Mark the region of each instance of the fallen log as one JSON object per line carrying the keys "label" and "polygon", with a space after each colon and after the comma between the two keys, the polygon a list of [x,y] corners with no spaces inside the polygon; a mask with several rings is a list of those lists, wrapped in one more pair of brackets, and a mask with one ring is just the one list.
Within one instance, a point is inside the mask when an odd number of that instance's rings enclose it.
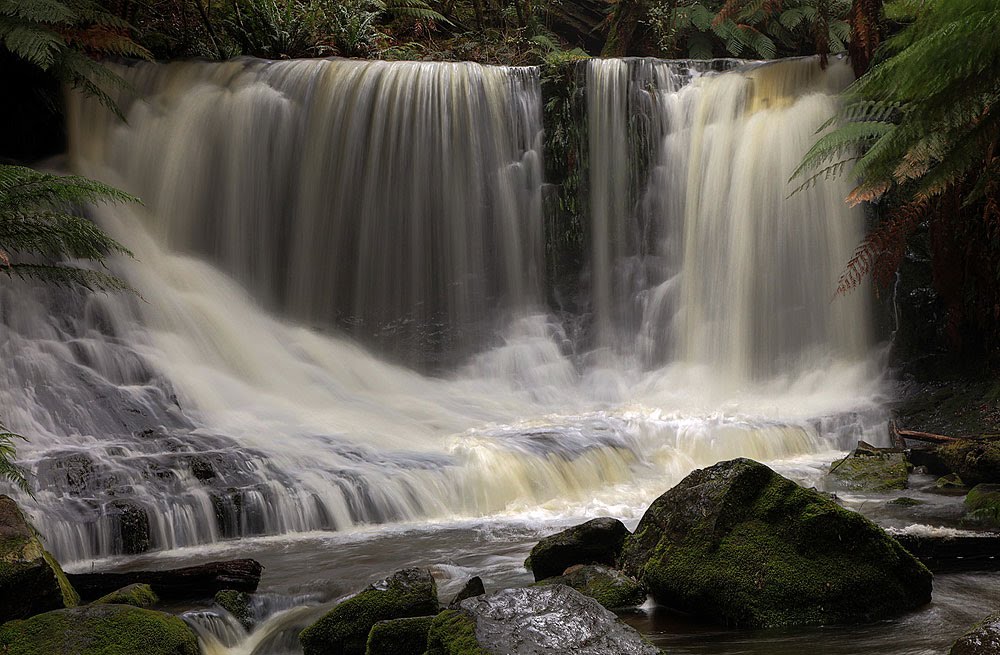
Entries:
{"label": "fallen log", "polygon": [[891,534],[911,553],[933,572],[990,571],[1000,570],[1000,533],[986,533],[970,535],[927,535],[895,532]]}
{"label": "fallen log", "polygon": [[896,432],[903,440],[907,439],[942,444],[950,443],[961,440],[960,438],[937,434],[903,429],[897,429]]}
{"label": "fallen log", "polygon": [[107,572],[67,574],[69,581],[85,601],[95,599],[131,584],[142,583],[149,584],[157,595],[164,600],[188,600],[212,597],[218,590],[229,589],[249,593],[256,592],[263,569],[261,564],[251,558],[230,561],[212,562],[207,564],[177,569],[150,571]]}

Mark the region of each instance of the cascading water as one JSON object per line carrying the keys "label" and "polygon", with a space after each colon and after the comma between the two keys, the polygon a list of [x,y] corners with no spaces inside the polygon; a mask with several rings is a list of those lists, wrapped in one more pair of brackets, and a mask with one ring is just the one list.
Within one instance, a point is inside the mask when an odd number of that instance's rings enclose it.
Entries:
{"label": "cascading water", "polygon": [[[137,254],[113,266],[143,294],[85,297],[15,281],[0,288],[0,417],[32,440],[21,452],[36,481],[37,499],[23,499],[57,557],[66,562],[251,536],[349,528],[363,524],[492,516],[634,514],[692,468],[739,455],[773,462],[840,449],[861,436],[877,442],[884,421],[870,364],[864,302],[851,298],[830,303],[831,290],[861,225],[836,188],[820,187],[786,200],[788,175],[833,105],[844,70],[805,61],[704,76],[709,68],[649,61],[590,62],[588,74],[594,318],[613,357],[584,354],[542,304],[541,100],[537,70],[461,64],[243,60],[226,63],[139,64],[120,68],[138,95],[120,98],[127,125],[91,101],[73,100],[71,167],[140,195],[145,205],[92,208],[95,219]],[[645,120],[643,144],[630,143],[631,124]],[[436,378],[373,355],[433,368]]]}

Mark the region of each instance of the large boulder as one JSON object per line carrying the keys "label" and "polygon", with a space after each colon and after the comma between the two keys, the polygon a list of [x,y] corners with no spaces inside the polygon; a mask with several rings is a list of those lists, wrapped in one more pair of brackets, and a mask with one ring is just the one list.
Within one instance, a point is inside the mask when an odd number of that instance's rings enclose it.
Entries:
{"label": "large boulder", "polygon": [[76,606],[79,602],[79,597],[67,579],[58,563],[43,547],[37,535],[13,499],[0,494],[0,623],[14,619],[26,618],[46,611]]}
{"label": "large boulder", "polygon": [[9,622],[0,627],[0,652],[21,655],[191,655],[200,655],[197,637],[180,618],[168,614],[126,605],[112,605],[104,604],[54,611],[37,615],[29,619]]}
{"label": "large boulder", "polygon": [[966,485],[973,486],[983,483],[1000,483],[1000,440],[992,440],[984,441],[963,439],[941,446],[938,450],[938,454],[950,471],[958,475]]}
{"label": "large boulder", "polygon": [[604,517],[591,520],[542,539],[534,547],[525,563],[526,568],[532,571],[536,581],[560,575],[569,567],[578,564],[602,564],[610,566],[614,565],[621,551],[622,545],[629,533],[622,522],[613,518]]}
{"label": "large boulder", "polygon": [[385,620],[433,615],[440,611],[435,581],[426,569],[404,569],[381,581],[375,583],[356,595],[342,602],[300,634],[304,655],[364,655],[369,634],[376,622]]}
{"label": "large boulder", "polygon": [[819,492],[803,488],[753,460],[736,459],[693,472],[652,504],[623,548],[621,568],[644,583],[657,600],[666,605],[729,625],[764,627],[800,624],[828,624],[876,620],[913,609],[931,601],[932,574],[894,539],[859,514],[844,509]]}
{"label": "large boulder", "polygon": [[635,607],[643,604],[647,597],[646,591],[637,580],[618,571],[601,565],[575,565],[566,570],[563,575],[545,579],[535,585],[560,584],[568,586],[595,600],[608,609],[619,609]]}
{"label": "large boulder", "polygon": [[950,651],[950,655],[1000,655],[1000,611],[987,617],[956,641]]}
{"label": "large boulder", "polygon": [[595,601],[564,585],[545,585],[526,588],[502,590],[463,601],[458,610],[445,610],[433,620],[427,643],[427,655],[607,655],[659,655],[659,650],[644,640],[640,635]]}

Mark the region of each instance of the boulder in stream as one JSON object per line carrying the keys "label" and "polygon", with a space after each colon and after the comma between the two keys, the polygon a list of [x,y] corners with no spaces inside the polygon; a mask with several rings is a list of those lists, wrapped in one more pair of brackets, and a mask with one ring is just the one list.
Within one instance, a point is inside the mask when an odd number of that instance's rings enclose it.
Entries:
{"label": "boulder in stream", "polygon": [[987,617],[956,641],[950,651],[950,655],[1000,655],[1000,611]]}
{"label": "boulder in stream", "polygon": [[482,579],[478,576],[474,576],[468,580],[463,587],[450,602],[448,606],[449,609],[456,609],[461,602],[466,599],[481,595],[485,593],[485,587]]}
{"label": "boulder in stream", "polygon": [[805,489],[753,460],[737,459],[695,471],[652,503],[632,536],[626,541],[621,558],[623,571],[636,577],[665,605],[728,625],[763,627],[803,624],[831,624],[876,620],[914,609],[930,602],[932,579],[929,570],[879,527],[861,515],[842,508],[815,490]]}
{"label": "boulder in stream", "polygon": [[635,607],[643,604],[647,597],[646,591],[637,580],[618,571],[601,565],[576,565],[566,570],[563,575],[545,579],[535,585],[560,584],[568,586],[595,600],[608,609],[621,609]]}
{"label": "boulder in stream", "polygon": [[846,458],[833,464],[830,473],[831,478],[847,489],[859,491],[878,492],[907,489],[910,464],[901,450],[889,449],[879,449],[863,444]]}
{"label": "boulder in stream", "polygon": [[214,602],[233,616],[247,631],[251,630],[254,624],[254,618],[251,609],[251,595],[245,592],[231,589],[226,589],[216,593],[214,597]]}
{"label": "boulder in stream", "polygon": [[424,655],[426,648],[428,635],[433,618],[432,616],[393,619],[378,622],[372,627],[367,640],[366,655]]}
{"label": "boulder in stream", "polygon": [[108,594],[94,601],[92,605],[109,604],[122,604],[142,608],[149,607],[157,603],[159,599],[148,584],[132,584]]}
{"label": "boulder in stream", "polygon": [[0,623],[14,619],[19,619],[56,609],[77,606],[79,597],[58,563],[43,547],[38,536],[14,500],[5,495],[0,495]]}
{"label": "boulder in stream", "polygon": [[1000,483],[1000,440],[986,440],[960,439],[942,446],[938,450],[938,454],[950,471],[958,475],[965,484],[973,486],[983,483]]}
{"label": "boulder in stream", "polygon": [[964,521],[972,525],[990,528],[1000,528],[1000,484],[979,484],[969,491],[964,502],[967,512]]}
{"label": "boulder in stream", "polygon": [[0,626],[0,652],[22,655],[200,655],[196,634],[179,618],[169,614],[131,606],[102,604],[47,612],[25,620],[12,621]]}
{"label": "boulder in stream", "polygon": [[569,567],[578,564],[600,564],[614,566],[626,537],[630,534],[621,521],[607,517],[600,517],[544,538],[535,545],[525,563],[526,568],[532,571],[536,581],[560,575]]}
{"label": "boulder in stream", "polygon": [[505,589],[463,601],[458,610],[445,610],[433,620],[427,643],[427,655],[533,655],[543,653],[547,655],[658,655],[660,651],[596,601],[566,586],[553,584],[516,589]]}
{"label": "boulder in stream", "polygon": [[439,606],[435,581],[428,570],[412,568],[398,571],[387,579],[374,583],[356,595],[339,603],[330,611],[300,634],[304,655],[364,655],[369,634],[377,622],[386,620],[435,615],[439,610]]}

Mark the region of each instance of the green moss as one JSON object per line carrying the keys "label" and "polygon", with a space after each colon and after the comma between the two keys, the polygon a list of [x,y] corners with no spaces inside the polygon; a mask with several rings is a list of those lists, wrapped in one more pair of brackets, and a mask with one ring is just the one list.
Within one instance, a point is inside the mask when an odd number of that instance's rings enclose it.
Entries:
{"label": "green moss", "polygon": [[967,484],[972,486],[983,483],[1000,483],[1000,440],[979,441],[973,440],[960,440],[938,448],[938,454],[948,468],[957,475]]}
{"label": "green moss", "polygon": [[180,618],[163,613],[122,605],[94,605],[86,607],[48,612],[29,619],[9,622],[0,627],[0,651],[14,655],[175,655],[200,655],[196,636]]}
{"label": "green moss", "polygon": [[560,576],[537,582],[534,586],[553,584],[562,584],[570,587],[581,593],[594,599],[608,609],[619,609],[639,606],[646,601],[646,591],[638,581],[610,568],[594,565],[572,567]]}
{"label": "green moss", "polygon": [[43,558],[53,572],[62,594],[64,606],[68,608],[76,607],[80,603],[80,598],[77,592],[72,586],[58,562],[46,550],[43,554]]}
{"label": "green moss", "polygon": [[[728,624],[753,627],[854,622],[884,618],[930,601],[931,573],[882,530],[859,514],[845,510],[815,491],[804,489],[755,462],[739,460],[714,466],[724,473],[698,472],[703,477],[719,476],[706,482],[697,479],[675,493],[673,489],[655,502],[626,546],[623,558],[628,566],[638,568],[638,576],[662,603]],[[718,495],[707,499],[702,487],[717,482]],[[672,515],[683,502],[692,504],[680,517]],[[724,471],[727,464],[737,473]]]}
{"label": "green moss", "polygon": [[156,604],[160,600],[148,584],[132,584],[110,593],[94,601],[91,605],[113,604],[128,605],[141,608],[145,608]]}
{"label": "green moss", "polygon": [[384,620],[432,615],[439,611],[435,584],[429,574],[408,570],[398,573],[379,585],[371,587],[339,604],[318,621],[300,633],[300,641],[303,646],[304,655],[340,655],[361,654],[365,652],[368,635],[375,624]]}
{"label": "green moss", "polygon": [[856,453],[833,465],[830,475],[846,487],[853,490],[878,492],[905,489],[908,483],[909,465],[902,453],[860,454]]}
{"label": "green moss", "polygon": [[474,620],[463,612],[455,610],[446,610],[433,619],[428,636],[426,655],[491,655],[488,651],[481,647],[476,637]]}
{"label": "green moss", "polygon": [[970,490],[964,501],[968,513],[964,519],[965,523],[992,528],[1000,528],[1000,484],[980,484]]}
{"label": "green moss", "polygon": [[937,491],[948,492],[966,489],[965,485],[963,481],[957,474],[952,473],[947,475],[939,477],[935,482],[935,490]]}
{"label": "green moss", "polygon": [[422,655],[427,648],[428,634],[434,617],[428,616],[381,621],[375,624],[370,631],[367,642],[366,655]]}
{"label": "green moss", "polygon": [[249,593],[233,590],[222,590],[217,592],[214,598],[214,602],[227,611],[243,625],[245,629],[250,630],[254,624],[254,620],[250,609],[251,603],[251,598]]}

